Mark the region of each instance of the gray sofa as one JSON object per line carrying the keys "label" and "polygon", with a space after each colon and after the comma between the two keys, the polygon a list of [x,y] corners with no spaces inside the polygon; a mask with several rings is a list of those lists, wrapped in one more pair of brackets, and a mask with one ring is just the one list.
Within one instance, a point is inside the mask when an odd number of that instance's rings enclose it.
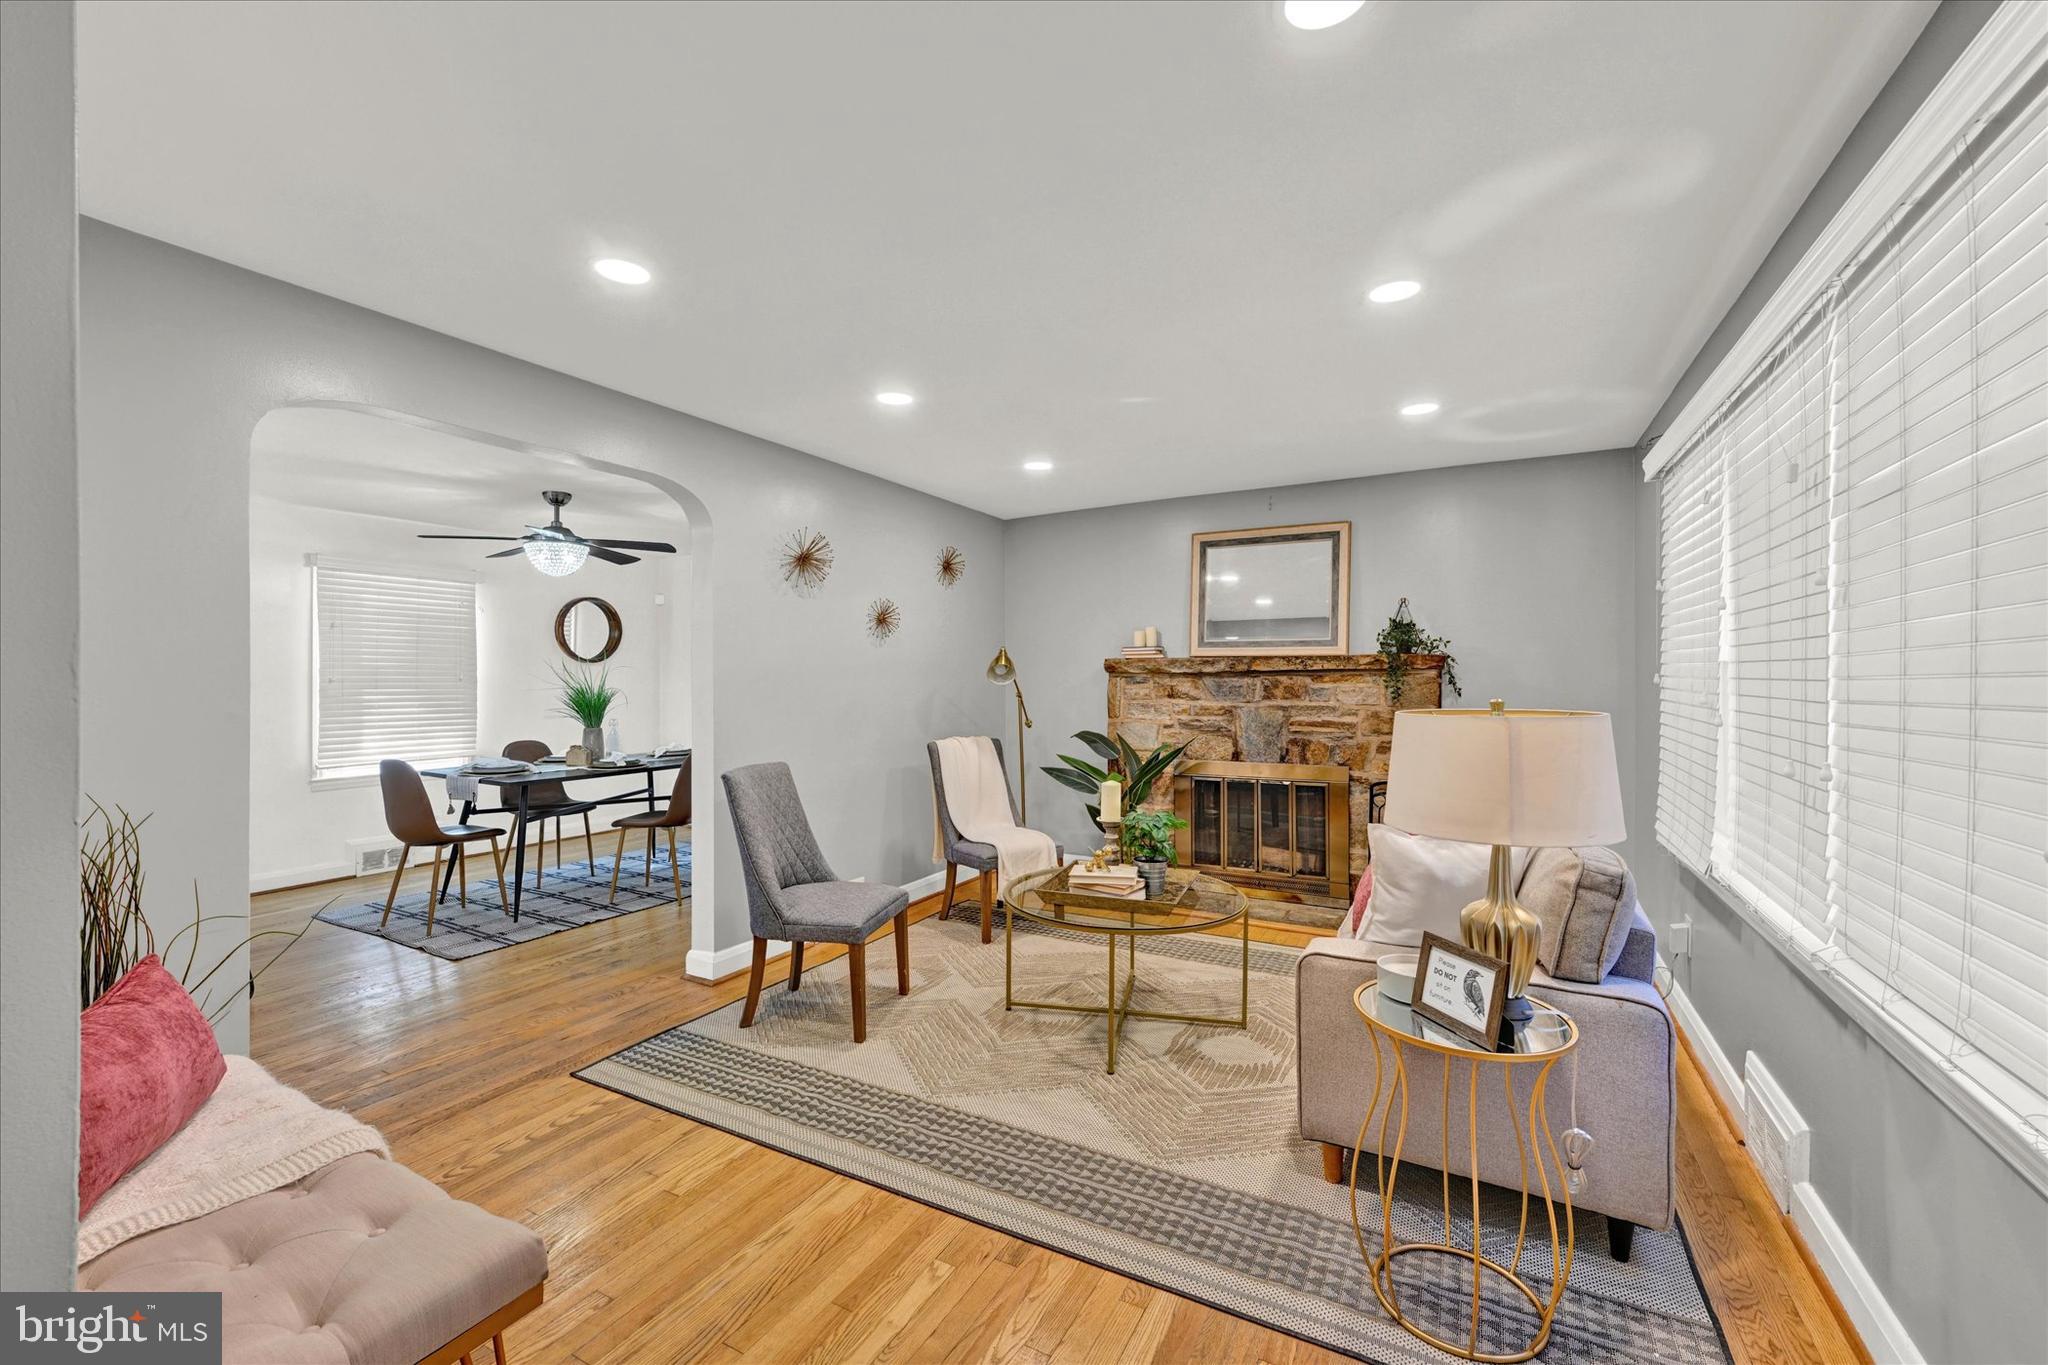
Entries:
{"label": "gray sofa", "polygon": [[[1558,979],[1538,968],[1528,992],[1569,1013],[1580,1028],[1576,1083],[1577,1123],[1595,1139],[1574,1209],[1607,1215],[1612,1255],[1628,1260],[1634,1226],[1667,1227],[1673,1218],[1675,1195],[1676,1034],[1665,1002],[1653,984],[1656,936],[1638,907],[1619,960],[1598,984]],[[1325,1176],[1345,1180],[1345,1155],[1357,1140],[1373,1086],[1372,1041],[1352,1002],[1357,987],[1376,976],[1375,957],[1399,949],[1330,937],[1309,944],[1296,971],[1300,1134],[1325,1146]],[[1481,1179],[1513,1188],[1519,1184],[1520,1158],[1500,1093],[1482,1089],[1479,1162]],[[1411,1102],[1403,1163],[1443,1150],[1438,1104]],[[1572,1125],[1573,1063],[1568,1057],[1553,1069],[1546,1101],[1554,1138]],[[1411,1096],[1437,1096],[1442,1084],[1441,1062],[1418,1048],[1406,1053]],[[1455,1175],[1470,1175],[1462,1117],[1453,1105],[1451,1163]],[[1366,1135],[1366,1151],[1373,1151],[1382,1113],[1376,1108]],[[1454,1069],[1453,1078],[1462,1086],[1464,1071]]]}

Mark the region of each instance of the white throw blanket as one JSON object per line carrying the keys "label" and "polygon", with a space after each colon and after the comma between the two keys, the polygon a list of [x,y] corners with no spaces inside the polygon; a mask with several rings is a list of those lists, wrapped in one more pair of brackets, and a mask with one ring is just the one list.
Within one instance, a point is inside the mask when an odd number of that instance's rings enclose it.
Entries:
{"label": "white throw blanket", "polygon": [[228,1055],[226,1074],[216,1091],[190,1120],[155,1152],[106,1191],[82,1221],[77,1238],[77,1261],[81,1265],[127,1240],[151,1230],[184,1222],[292,1183],[348,1155],[368,1151],[389,1158],[389,1148],[379,1133],[343,1111],[324,1108],[271,1076],[247,1057]]}
{"label": "white throw blanket", "polygon": [[[1056,843],[1048,835],[1016,825],[1003,773],[992,742],[985,736],[943,738],[937,742],[946,806],[961,837],[994,846],[998,855],[997,882],[1000,895],[1016,878],[1055,867],[1057,863]],[[935,790],[935,863],[945,862],[944,831],[937,818],[937,794]]]}

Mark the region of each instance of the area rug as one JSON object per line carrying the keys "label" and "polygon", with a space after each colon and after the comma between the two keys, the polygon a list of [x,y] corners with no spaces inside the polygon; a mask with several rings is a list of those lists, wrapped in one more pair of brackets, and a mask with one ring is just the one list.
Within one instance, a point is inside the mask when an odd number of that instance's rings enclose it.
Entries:
{"label": "area rug", "polygon": [[[427,934],[428,895],[425,888],[399,895],[382,930],[384,897],[359,904],[332,906],[314,918],[450,960],[461,960],[580,927],[663,906],[675,909],[675,896],[665,847],[653,860],[651,884],[641,881],[647,862],[644,850],[628,851],[620,867],[616,903],[607,903],[612,873],[612,857],[602,855],[593,866],[587,862],[550,863],[537,890],[529,865],[516,923],[503,907],[488,857],[471,860],[467,907],[461,906],[451,885],[446,901],[435,907],[432,935]],[[679,846],[685,905],[691,895],[691,849]],[[506,882],[510,888],[511,866],[507,859]]]}
{"label": "area rug", "polygon": [[[1122,1035],[1116,1076],[1104,1074],[1104,1022],[1100,1017],[1003,1008],[1003,946],[978,943],[977,910],[957,906],[950,920],[923,920],[912,929],[912,994],[895,994],[892,953],[870,954],[867,1044],[851,1044],[844,958],[806,973],[800,992],[770,987],[753,1029],[739,1030],[739,1002],[648,1039],[575,1073],[584,1080],[1360,1359],[1394,1365],[1450,1360],[1389,1321],[1373,1296],[1353,1234],[1346,1190],[1322,1180],[1319,1149],[1298,1139],[1295,1096],[1294,949],[1253,944],[1250,1028],[1240,1031],[1131,1019]],[[1601,1218],[1583,1219],[1567,1291],[1542,1361],[1719,1365],[1730,1360],[1680,1231],[1638,1231],[1630,1264],[1609,1258]],[[1191,934],[1141,944],[1134,1007],[1188,1013],[1235,1014],[1240,972],[1237,941]],[[1018,993],[1090,1003],[1099,999],[1105,947],[1093,935],[1035,927],[1016,938]],[[1444,1331],[1464,1334],[1471,1274],[1447,1257],[1406,1256],[1399,1281],[1402,1298]],[[1481,1350],[1517,1350],[1534,1331],[1532,1312],[1490,1291]],[[1442,1232],[1440,1204],[1402,1194],[1393,1215],[1409,1239]],[[1495,1228],[1512,1244],[1514,1197],[1489,1189],[1489,1255]],[[1371,1188],[1360,1191],[1360,1214],[1369,1230],[1380,1218]],[[1547,1251],[1536,1274],[1523,1257],[1524,1277],[1546,1292]]]}

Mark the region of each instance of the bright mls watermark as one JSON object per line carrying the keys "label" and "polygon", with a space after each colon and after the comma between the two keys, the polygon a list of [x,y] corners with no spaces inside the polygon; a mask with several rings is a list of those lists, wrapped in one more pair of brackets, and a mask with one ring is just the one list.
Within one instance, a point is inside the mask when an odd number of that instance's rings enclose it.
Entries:
{"label": "bright mls watermark", "polygon": [[11,1365],[90,1359],[115,1365],[146,1361],[159,1365],[218,1365],[222,1361],[220,1293],[105,1294],[101,1293],[7,1293],[0,1293],[0,1356]]}

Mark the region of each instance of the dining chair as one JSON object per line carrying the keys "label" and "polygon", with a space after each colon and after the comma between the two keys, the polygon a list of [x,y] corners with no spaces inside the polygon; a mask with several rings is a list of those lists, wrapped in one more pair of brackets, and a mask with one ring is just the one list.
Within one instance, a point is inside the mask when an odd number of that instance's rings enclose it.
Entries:
{"label": "dining chair", "polygon": [[764,978],[767,944],[773,938],[791,942],[790,991],[799,989],[805,942],[837,942],[847,946],[853,1039],[857,1045],[866,1039],[866,940],[887,921],[894,920],[898,994],[909,994],[908,897],[902,888],[886,883],[838,881],[819,849],[786,764],[777,762],[737,768],[721,775],[744,869],[753,940],[749,987],[740,1027],[753,1025]]}
{"label": "dining chair", "polygon": [[[561,782],[537,782],[529,785],[527,799],[527,821],[540,823],[541,840],[535,859],[536,890],[540,888],[546,849],[546,821],[551,818],[555,821],[557,871],[561,870],[562,817],[582,815],[587,863],[591,874],[595,875],[595,858],[589,816],[597,804],[574,800]],[[522,739],[506,744],[501,752],[504,757],[536,764],[550,755],[550,747],[542,740]],[[517,818],[517,805],[504,807],[501,813]]]}
{"label": "dining chair", "polygon": [[[954,904],[956,879],[962,865],[977,873],[977,897],[979,902],[981,943],[992,942],[993,914],[999,899],[996,881],[1000,861],[994,845],[967,839],[957,828],[946,796],[938,741],[928,741],[927,748],[933,784],[941,847],[946,869],[942,916],[949,914]],[[1007,796],[1010,791],[1001,738],[989,737]],[[1055,863],[1064,861],[1064,847],[1055,842]],[[1012,819],[1017,824],[1017,804],[1014,795],[1010,796]]]}
{"label": "dining chair", "polygon": [[466,907],[466,843],[481,839],[488,840],[496,871],[502,906],[508,914],[511,903],[503,881],[503,855],[497,842],[502,833],[497,828],[464,824],[442,826],[436,817],[421,777],[410,764],[389,758],[378,765],[386,827],[403,845],[379,925],[380,933],[388,923],[408,858],[415,847],[430,846],[434,851],[433,875],[428,883],[427,934],[431,937],[437,903],[444,892],[440,886],[440,861],[443,848],[449,848],[459,874],[459,903]]}
{"label": "dining chair", "polygon": [[[613,827],[619,830],[619,839],[612,872],[608,905],[615,901],[619,871],[629,834],[636,830],[665,830],[666,834],[676,903],[680,909],[684,903],[677,848],[677,830],[692,824],[692,803],[691,792],[692,758],[686,755],[676,776],[666,810],[658,812],[639,812],[613,821]],[[651,877],[651,846],[645,871]]]}

